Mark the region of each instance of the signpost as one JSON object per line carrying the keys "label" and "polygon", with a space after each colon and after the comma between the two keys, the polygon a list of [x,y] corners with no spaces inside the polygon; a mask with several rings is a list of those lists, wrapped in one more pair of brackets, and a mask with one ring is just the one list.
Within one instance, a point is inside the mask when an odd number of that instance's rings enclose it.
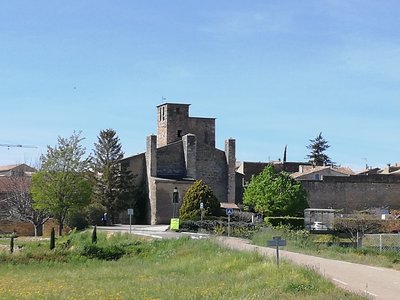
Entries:
{"label": "signpost", "polygon": [[231,208],[227,208],[226,211],[226,213],[228,217],[228,237],[230,237],[230,230],[231,232],[230,227],[230,217],[233,213],[233,209]]}
{"label": "signpost", "polygon": [[179,202],[179,192],[177,187],[174,187],[172,195],[172,204],[173,208],[172,217],[170,221],[170,229],[178,231],[179,229],[179,218],[176,218],[176,204],[180,203]]}
{"label": "signpost", "polygon": [[201,222],[203,222],[203,218],[204,206],[203,202],[200,203],[201,217]]}
{"label": "signpost", "polygon": [[279,246],[286,246],[286,240],[281,239],[281,237],[279,236],[274,236],[272,240],[267,241],[267,246],[272,247],[276,247],[276,257],[277,265],[279,268]]}
{"label": "signpost", "polygon": [[134,213],[133,209],[131,208],[128,209],[129,221],[130,219],[129,223],[130,222],[129,232],[131,235],[131,228],[132,220],[132,216]]}
{"label": "signpost", "polygon": [[172,198],[173,208],[173,214],[172,218],[175,218],[176,205],[179,201],[179,193],[177,188],[176,186],[173,190]]}

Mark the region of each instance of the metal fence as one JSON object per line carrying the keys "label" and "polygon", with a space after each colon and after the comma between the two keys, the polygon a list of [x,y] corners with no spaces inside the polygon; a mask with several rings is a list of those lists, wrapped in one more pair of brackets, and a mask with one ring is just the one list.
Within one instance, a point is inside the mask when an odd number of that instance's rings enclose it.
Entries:
{"label": "metal fence", "polygon": [[365,234],[362,240],[362,247],[371,248],[372,248],[379,251],[379,252],[386,251],[400,251],[400,234]]}

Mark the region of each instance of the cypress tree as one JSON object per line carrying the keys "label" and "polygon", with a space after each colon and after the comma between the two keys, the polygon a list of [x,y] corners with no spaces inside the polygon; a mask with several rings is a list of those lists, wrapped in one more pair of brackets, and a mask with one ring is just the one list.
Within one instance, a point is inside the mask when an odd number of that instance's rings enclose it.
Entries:
{"label": "cypress tree", "polygon": [[98,137],[98,141],[95,145],[94,156],[94,169],[96,173],[95,200],[105,206],[110,216],[112,223],[115,223],[118,213],[129,206],[133,207],[135,188],[133,182],[133,176],[127,168],[125,164],[121,163],[124,154],[122,151],[120,142],[115,130],[111,129],[107,129],[105,130],[101,130]]}
{"label": "cypress tree", "polygon": [[13,253],[14,251],[14,237],[12,234],[10,241],[10,253]]}
{"label": "cypress tree", "polygon": [[50,240],[50,250],[53,250],[55,247],[55,232],[54,228],[51,229]]}
{"label": "cypress tree", "polygon": [[95,225],[93,229],[92,236],[92,243],[95,244],[97,243],[97,226]]}

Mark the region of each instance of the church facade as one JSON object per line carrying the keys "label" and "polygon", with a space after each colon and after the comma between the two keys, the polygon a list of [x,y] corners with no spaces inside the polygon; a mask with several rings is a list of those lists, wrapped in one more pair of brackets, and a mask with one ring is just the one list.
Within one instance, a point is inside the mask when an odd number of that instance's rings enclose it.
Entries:
{"label": "church facade", "polygon": [[[177,216],[184,195],[188,189],[195,181],[200,179],[211,188],[220,202],[235,203],[235,185],[236,143],[234,139],[225,140],[225,150],[216,149],[215,130],[215,118],[202,118],[189,116],[189,104],[166,103],[157,106],[157,135],[151,135],[147,137],[146,152],[133,156],[125,158],[122,161],[135,176],[135,184],[146,191],[147,197],[145,212],[145,223],[152,224],[167,224],[173,215]],[[172,200],[173,192],[176,187],[179,194],[179,203],[173,206]]]}

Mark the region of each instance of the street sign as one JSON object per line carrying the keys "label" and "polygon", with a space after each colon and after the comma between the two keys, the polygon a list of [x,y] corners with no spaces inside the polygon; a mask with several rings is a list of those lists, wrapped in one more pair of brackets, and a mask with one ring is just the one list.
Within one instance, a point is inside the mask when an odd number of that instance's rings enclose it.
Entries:
{"label": "street sign", "polygon": [[129,230],[130,234],[132,231],[132,217],[134,213],[134,210],[131,208],[128,209],[129,221],[129,225],[130,225]]}
{"label": "street sign", "polygon": [[279,239],[275,239],[279,237],[274,237],[273,240],[271,240],[267,241],[267,246],[273,247],[280,246],[286,246],[286,240],[284,240],[280,239],[280,236]]}
{"label": "street sign", "polygon": [[286,246],[286,240],[281,239],[281,237],[279,236],[274,236],[272,240],[267,241],[267,246],[271,246],[276,247],[276,257],[277,265],[279,268],[279,247],[282,246]]}
{"label": "street sign", "polygon": [[226,211],[226,215],[230,216],[231,215],[233,214],[233,209],[231,208],[227,208]]}
{"label": "street sign", "polygon": [[230,223],[230,218],[232,214],[233,216],[233,209],[231,208],[226,208],[226,213],[228,217],[228,237],[230,237],[230,230],[231,232]]}

